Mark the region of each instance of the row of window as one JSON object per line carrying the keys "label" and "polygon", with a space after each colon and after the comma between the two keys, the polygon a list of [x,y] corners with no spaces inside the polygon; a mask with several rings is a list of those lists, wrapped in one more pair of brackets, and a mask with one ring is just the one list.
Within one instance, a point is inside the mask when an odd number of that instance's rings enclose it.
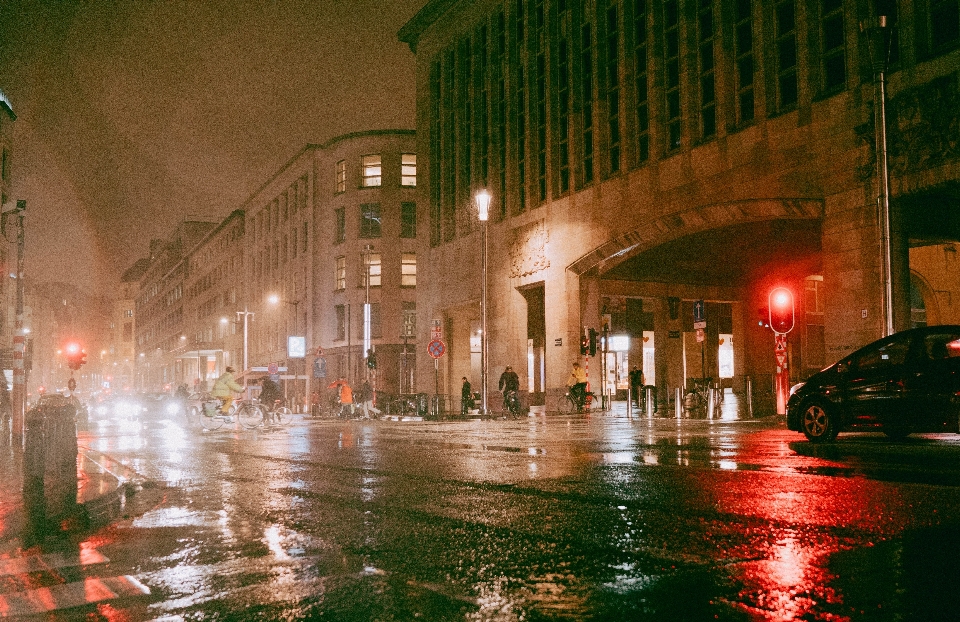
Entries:
{"label": "row of window", "polygon": [[[358,237],[362,239],[378,238],[382,236],[383,215],[381,205],[377,203],[364,203],[359,206]],[[399,238],[417,238],[417,227],[416,204],[412,202],[404,202],[400,204],[399,219]],[[338,244],[346,241],[346,208],[342,207],[335,210],[334,244]]]}
{"label": "row of window", "polygon": [[[360,171],[359,188],[381,187],[383,182],[383,168],[381,154],[367,154],[360,157]],[[417,156],[413,153],[402,153],[400,165],[400,186],[405,187],[415,187],[417,179]],[[347,160],[338,160],[335,166],[335,193],[339,194],[345,192],[347,187]]]}
{"label": "row of window", "polygon": [[[470,220],[458,217],[478,185],[495,188],[501,218],[631,168],[645,165],[652,158],[714,139],[722,128],[739,129],[759,117],[776,115],[795,109],[804,91],[810,99],[827,97],[845,89],[849,75],[848,45],[856,39],[857,17],[843,0],[732,0],[728,3],[714,0],[517,0],[508,2],[467,35],[433,58],[429,69],[431,238],[433,245],[469,232]],[[960,2],[956,0],[918,1],[911,14],[917,58],[941,53],[960,45]],[[895,2],[880,3],[893,23],[891,61],[899,59]]]}
{"label": "row of window", "polygon": [[[369,274],[369,287],[379,287],[382,283],[382,262],[380,253],[371,252],[361,254],[359,278],[358,287],[366,287],[366,276]],[[400,287],[416,287],[417,264],[415,253],[401,253],[400,260]],[[347,260],[345,256],[337,256],[334,263],[335,271],[335,290],[345,290],[347,286]]]}
{"label": "row of window", "polygon": [[[416,302],[403,302],[402,315],[403,313],[402,336],[409,338],[416,338]],[[335,341],[344,341],[347,337],[347,305],[339,304],[334,307],[336,325],[335,330]],[[370,303],[370,318],[371,338],[376,339],[382,338],[381,303]],[[362,319],[354,324],[358,329],[357,338],[363,339],[364,324]],[[362,314],[362,308],[357,311]]]}

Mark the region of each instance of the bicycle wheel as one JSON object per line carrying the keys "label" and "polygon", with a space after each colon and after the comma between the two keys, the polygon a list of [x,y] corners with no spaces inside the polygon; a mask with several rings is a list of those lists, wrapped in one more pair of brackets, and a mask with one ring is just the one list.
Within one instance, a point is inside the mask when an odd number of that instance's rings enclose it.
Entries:
{"label": "bicycle wheel", "polygon": [[290,423],[293,414],[290,408],[282,406],[272,412],[272,422],[278,425],[285,425]]}
{"label": "bicycle wheel", "polygon": [[249,403],[245,403],[239,407],[236,414],[241,424],[246,428],[251,429],[261,424],[264,419],[264,413],[259,405]]}
{"label": "bicycle wheel", "polygon": [[569,394],[565,394],[560,396],[557,402],[557,411],[563,414],[569,414],[575,411],[575,406]]}
{"label": "bicycle wheel", "polygon": [[197,417],[202,428],[206,430],[216,430],[223,426],[224,420],[218,409],[212,411],[211,415],[202,405],[197,412]]}

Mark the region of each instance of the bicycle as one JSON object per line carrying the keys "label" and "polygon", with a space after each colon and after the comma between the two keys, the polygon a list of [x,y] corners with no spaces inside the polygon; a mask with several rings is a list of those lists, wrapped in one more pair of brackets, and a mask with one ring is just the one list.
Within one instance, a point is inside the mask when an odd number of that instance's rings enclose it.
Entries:
{"label": "bicycle", "polygon": [[712,378],[693,378],[691,381],[692,387],[686,396],[686,401],[687,409],[692,412],[698,412],[706,410],[709,397],[709,391],[711,390]]}
{"label": "bicycle", "polygon": [[556,410],[562,414],[582,413],[590,409],[586,405],[588,397],[592,399],[594,394],[591,392],[585,392],[581,401],[569,390],[559,397]]}
{"label": "bicycle", "polygon": [[509,390],[504,392],[504,406],[505,412],[514,418],[517,418],[521,413],[521,409],[522,409],[518,393],[514,390]]}
{"label": "bicycle", "polygon": [[237,415],[240,422],[245,428],[251,429],[262,424],[274,423],[281,425],[288,423],[292,416],[292,412],[288,407],[281,405],[281,400],[275,400],[272,409],[261,403],[253,402],[245,402],[237,409]]}
{"label": "bicycle", "polygon": [[231,415],[235,413],[235,405],[231,405],[231,409],[226,416],[221,411],[223,400],[215,397],[210,397],[201,401],[199,408],[195,410],[195,415],[198,419],[201,426],[206,430],[215,430],[221,427],[231,419]]}

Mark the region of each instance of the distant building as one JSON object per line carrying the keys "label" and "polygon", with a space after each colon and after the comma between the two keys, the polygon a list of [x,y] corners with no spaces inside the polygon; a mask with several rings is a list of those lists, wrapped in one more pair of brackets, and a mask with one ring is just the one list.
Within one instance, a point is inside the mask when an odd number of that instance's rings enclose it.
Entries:
{"label": "distant building", "polygon": [[[787,338],[790,373],[796,380],[884,333],[884,286],[877,201],[875,118],[877,91],[863,20],[877,20],[865,3],[826,1],[539,0],[535,2],[431,0],[399,33],[416,54],[418,152],[424,155],[419,186],[421,225],[428,231],[418,289],[419,339],[436,323],[442,327],[448,348],[439,368],[441,392],[452,392],[460,376],[479,378],[480,227],[472,197],[483,187],[494,196],[489,232],[488,335],[492,388],[504,364],[517,368],[534,404],[561,390],[590,328],[607,337],[608,354],[590,359],[591,389],[608,394],[625,389],[629,365],[640,363],[662,397],[704,375],[741,389],[748,375],[763,393],[775,368],[771,330],[759,326],[772,287],[785,284],[797,294],[796,327]],[[955,1],[877,2],[891,20],[887,122],[892,187],[894,316],[896,329],[912,325],[911,299],[925,308],[926,319],[956,317],[951,297],[936,293],[945,264],[938,260],[910,263],[907,250],[944,243],[942,259],[950,262],[960,231],[960,19]],[[698,340],[692,310],[699,299],[705,302],[705,329]]]}

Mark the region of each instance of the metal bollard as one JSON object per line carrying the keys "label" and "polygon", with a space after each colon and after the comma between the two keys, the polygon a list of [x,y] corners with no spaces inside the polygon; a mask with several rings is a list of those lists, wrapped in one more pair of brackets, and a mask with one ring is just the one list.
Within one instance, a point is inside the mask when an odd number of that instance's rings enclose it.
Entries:
{"label": "metal bollard", "polygon": [[632,419],[632,387],[628,387],[627,392],[627,403],[626,407],[628,419]]}
{"label": "metal bollard", "polygon": [[714,418],[716,406],[716,390],[713,386],[709,386],[707,394],[707,419],[711,420]]}
{"label": "metal bollard", "polygon": [[678,386],[675,390],[675,415],[677,419],[682,419],[684,407],[683,406],[682,388]]}
{"label": "metal bollard", "polygon": [[652,386],[647,386],[643,389],[645,393],[645,403],[646,415],[649,419],[653,417],[654,409],[654,401],[653,390]]}
{"label": "metal bollard", "polygon": [[752,397],[752,382],[751,377],[747,376],[746,379],[746,385],[745,394],[746,402],[747,418],[753,418]]}

